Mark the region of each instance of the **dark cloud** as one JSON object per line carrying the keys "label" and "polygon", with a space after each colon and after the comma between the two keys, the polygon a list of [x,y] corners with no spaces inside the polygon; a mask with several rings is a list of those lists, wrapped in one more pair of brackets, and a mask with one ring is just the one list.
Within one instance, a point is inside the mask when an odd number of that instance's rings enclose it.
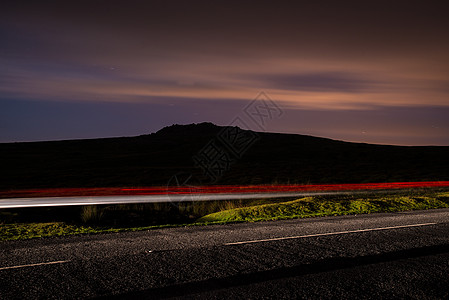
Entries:
{"label": "dark cloud", "polygon": [[229,1],[225,3],[213,1],[129,1],[125,4],[121,1],[13,1],[6,1],[6,8],[0,14],[2,27],[8,25],[32,31],[36,34],[55,38],[54,44],[58,47],[58,42],[70,44],[77,51],[116,51],[138,52],[142,50],[154,53],[164,53],[170,47],[178,47],[184,51],[234,51],[253,51],[253,55],[263,52],[270,53],[299,53],[344,56],[362,56],[367,54],[407,51],[417,51],[425,44],[436,44],[448,46],[446,39],[449,23],[441,2],[433,1],[379,1],[366,3],[358,1],[340,1],[288,2],[278,3],[271,1]]}

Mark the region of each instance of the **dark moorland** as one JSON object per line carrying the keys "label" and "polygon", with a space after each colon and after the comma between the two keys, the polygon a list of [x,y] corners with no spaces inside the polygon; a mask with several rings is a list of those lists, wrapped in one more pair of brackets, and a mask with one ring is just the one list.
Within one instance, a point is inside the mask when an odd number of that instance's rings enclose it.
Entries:
{"label": "dark moorland", "polygon": [[[292,183],[304,184],[311,183],[346,183],[449,180],[449,147],[435,146],[421,146],[417,147],[377,145],[345,142],[296,134],[256,133],[232,127],[222,127],[209,123],[186,125],[174,125],[166,127],[155,133],[134,137],[19,143],[0,143],[0,190],[35,188],[80,187],[144,186],[176,184],[171,178],[175,175],[189,177],[192,173],[192,184],[259,184]],[[213,178],[194,162],[195,155],[203,160],[208,170],[218,178]],[[212,163],[207,163],[204,159],[218,153],[213,149],[221,149],[222,155]],[[212,140],[216,148],[209,147]]]}

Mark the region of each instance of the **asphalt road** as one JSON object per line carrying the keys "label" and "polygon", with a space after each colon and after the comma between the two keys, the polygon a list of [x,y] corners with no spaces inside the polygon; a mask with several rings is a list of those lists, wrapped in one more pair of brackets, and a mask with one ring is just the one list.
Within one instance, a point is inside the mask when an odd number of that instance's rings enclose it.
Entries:
{"label": "asphalt road", "polygon": [[0,299],[27,299],[40,298],[71,299],[103,297],[156,299],[161,298],[225,299],[308,298],[328,299],[333,298],[389,299],[393,298],[440,299],[449,299],[449,209],[425,211],[321,218],[241,224],[165,229],[128,233],[106,234],[41,239],[0,243]]}

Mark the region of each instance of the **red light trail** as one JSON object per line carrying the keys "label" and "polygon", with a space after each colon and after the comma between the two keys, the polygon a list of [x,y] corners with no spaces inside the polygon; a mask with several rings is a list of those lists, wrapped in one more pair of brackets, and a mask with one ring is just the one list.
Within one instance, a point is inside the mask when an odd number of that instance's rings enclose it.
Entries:
{"label": "red light trail", "polygon": [[234,185],[202,186],[177,186],[132,188],[128,187],[98,188],[65,188],[43,189],[13,190],[0,192],[0,198],[43,197],[100,196],[108,196],[119,195],[123,196],[130,195],[155,195],[178,194],[221,194],[246,193],[306,192],[339,191],[380,190],[405,189],[426,188],[449,187],[449,181],[429,181],[425,182],[402,182],[380,183],[342,184],[323,184],[301,185],[244,185],[246,186]]}

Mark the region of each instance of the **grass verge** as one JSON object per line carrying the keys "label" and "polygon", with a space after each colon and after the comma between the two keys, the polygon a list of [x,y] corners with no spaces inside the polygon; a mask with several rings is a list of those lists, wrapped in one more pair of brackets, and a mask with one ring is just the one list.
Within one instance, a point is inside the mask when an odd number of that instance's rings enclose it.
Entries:
{"label": "grass verge", "polygon": [[0,225],[0,241],[17,240],[30,239],[35,238],[48,237],[63,236],[81,234],[90,234],[105,233],[129,231],[137,231],[168,227],[185,226],[189,224],[171,224],[139,227],[123,228],[116,228],[92,226],[74,225],[67,224],[63,222],[50,222],[48,223],[20,223]]}
{"label": "grass verge", "polygon": [[248,222],[311,217],[356,214],[363,214],[381,212],[391,212],[411,210],[420,210],[449,207],[449,193],[443,193],[433,196],[398,196],[396,195],[370,198],[346,199],[331,199],[324,197],[309,197],[287,202],[261,205],[227,210],[214,213],[199,218],[197,222]]}
{"label": "grass verge", "polygon": [[[171,224],[159,224],[147,226],[114,226],[102,224],[96,210],[85,212],[83,207],[82,217],[93,214],[98,222],[89,224],[70,222],[20,222],[0,224],[0,241],[29,239],[34,238],[80,234],[91,234],[100,233],[145,230],[168,227],[220,224],[232,222],[249,222],[286,219],[355,214],[363,214],[381,212],[390,212],[444,208],[449,208],[449,192],[441,192],[437,193],[423,193],[411,195],[397,194],[399,195],[387,195],[327,196],[317,196],[282,202],[278,200],[267,204],[267,200],[247,203],[251,206],[241,207],[242,203],[229,203],[216,208],[216,203],[211,202],[207,208],[201,207],[204,215],[189,222],[185,222],[185,218]],[[211,209],[221,209],[217,212],[206,214]],[[147,207],[141,206],[138,208],[146,211]],[[205,206],[206,201],[199,204]]]}

